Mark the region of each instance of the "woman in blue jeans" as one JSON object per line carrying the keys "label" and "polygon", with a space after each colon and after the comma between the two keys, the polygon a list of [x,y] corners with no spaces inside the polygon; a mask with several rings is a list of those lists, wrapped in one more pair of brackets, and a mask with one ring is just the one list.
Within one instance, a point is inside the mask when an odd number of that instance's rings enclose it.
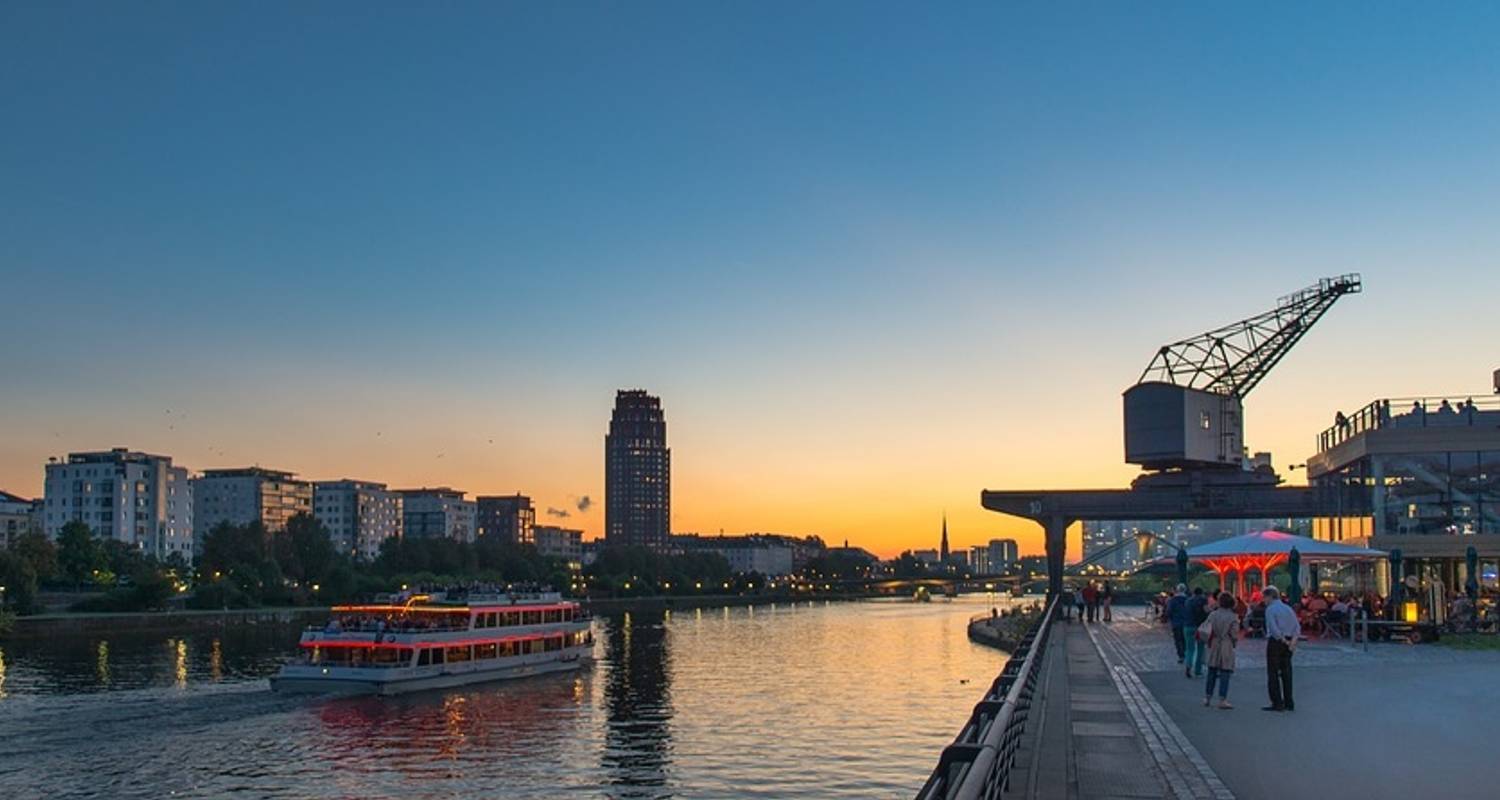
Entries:
{"label": "woman in blue jeans", "polygon": [[1217,609],[1212,612],[1204,624],[1209,628],[1207,663],[1208,671],[1204,706],[1210,706],[1216,682],[1219,692],[1219,709],[1232,709],[1227,699],[1230,678],[1236,667],[1236,648],[1239,631],[1239,619],[1234,610],[1236,603],[1234,596],[1226,592],[1219,596]]}

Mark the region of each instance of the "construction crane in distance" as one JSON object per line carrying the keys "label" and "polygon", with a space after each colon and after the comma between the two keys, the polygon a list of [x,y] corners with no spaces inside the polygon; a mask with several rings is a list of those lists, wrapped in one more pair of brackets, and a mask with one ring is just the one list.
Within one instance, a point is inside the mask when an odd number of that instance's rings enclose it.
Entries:
{"label": "construction crane in distance", "polygon": [[1243,399],[1342,296],[1362,291],[1361,275],[1352,273],[1329,278],[1280,299],[1271,310],[1160,348],[1135,385],[1124,393],[1126,461],[1148,470],[1132,484],[1137,488],[1249,482],[1280,482],[1273,474],[1249,472],[1243,469]]}

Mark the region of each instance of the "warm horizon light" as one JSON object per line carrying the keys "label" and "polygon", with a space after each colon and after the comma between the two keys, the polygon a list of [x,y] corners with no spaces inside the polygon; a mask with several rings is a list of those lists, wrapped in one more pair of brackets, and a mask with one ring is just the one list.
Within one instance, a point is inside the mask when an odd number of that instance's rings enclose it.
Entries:
{"label": "warm horizon light", "polygon": [[1159,346],[1250,315],[1323,276],[1361,271],[1365,292],[1342,300],[1246,400],[1246,439],[1292,483],[1332,417],[1380,397],[1487,394],[1500,357],[1490,319],[1500,288],[1500,127],[1492,30],[1455,14],[1408,15],[1398,7],[1313,7],[1283,25],[1259,8],[1190,7],[1170,16],[1099,6],[1083,19],[1058,8],[978,5],[941,17],[903,6],[785,6],[795,26],[748,6],[480,6],[458,11],[382,6],[356,18],[328,4],[299,8],[295,26],[246,6],[173,4],[66,11],[48,4],[10,5],[0,16],[0,61],[12,123],[0,137],[0,266],[7,379],[0,381],[0,490],[38,496],[47,457],[118,446],[164,454],[194,471],[261,464],[315,480],[348,478],[534,497],[540,522],[603,533],[603,439],[616,389],[640,387],[662,397],[671,449],[674,532],[815,534],[887,556],[936,545],[944,512],[955,549],[1011,536],[1024,554],[1041,551],[1039,527],[980,509],[981,489],[1124,487],[1137,472],[1122,462],[1121,398]]}

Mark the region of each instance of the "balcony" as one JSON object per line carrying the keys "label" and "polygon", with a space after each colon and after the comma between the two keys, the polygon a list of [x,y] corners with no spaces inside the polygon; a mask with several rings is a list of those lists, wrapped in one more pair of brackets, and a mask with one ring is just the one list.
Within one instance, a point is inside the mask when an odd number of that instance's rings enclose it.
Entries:
{"label": "balcony", "polygon": [[1500,396],[1462,397],[1437,397],[1393,398],[1375,400],[1352,414],[1345,416],[1340,412],[1334,425],[1318,435],[1318,452],[1323,453],[1361,434],[1375,430],[1398,428],[1472,427],[1500,428]]}

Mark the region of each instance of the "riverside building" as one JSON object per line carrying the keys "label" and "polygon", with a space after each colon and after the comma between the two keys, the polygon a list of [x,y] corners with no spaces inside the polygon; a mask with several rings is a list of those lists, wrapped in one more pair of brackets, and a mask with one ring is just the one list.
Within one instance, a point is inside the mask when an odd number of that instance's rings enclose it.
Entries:
{"label": "riverside building", "polygon": [[1347,416],[1340,412],[1334,425],[1318,436],[1318,451],[1307,462],[1308,477],[1319,490],[1323,515],[1314,522],[1316,538],[1402,553],[1403,575],[1416,577],[1425,584],[1439,580],[1447,589],[1462,591],[1467,579],[1467,548],[1474,547],[1480,560],[1477,578],[1485,592],[1497,591],[1496,574],[1500,567],[1500,396],[1474,398],[1468,396],[1377,399]]}
{"label": "riverside building", "polygon": [[605,442],[606,490],[605,507],[605,539],[610,546],[637,546],[659,551],[667,550],[670,539],[670,451],[666,443],[666,425],[660,399],[641,390],[622,390],[617,392],[616,401]]}
{"label": "riverside building", "polygon": [[474,501],[466,500],[463,491],[446,487],[397,490],[403,499],[404,536],[416,538],[449,538],[471,544],[475,540],[477,524],[477,507]]}
{"label": "riverside building", "polygon": [[535,537],[536,512],[531,498],[518,493],[510,496],[481,496],[476,498],[477,535],[516,544],[536,543],[540,550],[540,544]]}
{"label": "riverside building", "polygon": [[177,556],[189,562],[193,557],[193,501],[188,469],[174,466],[170,457],[116,448],[106,451],[70,453],[65,460],[47,463],[42,525],[47,536],[55,541],[64,526],[74,520],[87,524],[96,536],[126,543],[162,560]]}
{"label": "riverside building", "polygon": [[560,558],[565,560],[571,565],[582,566],[583,554],[582,530],[548,526],[535,526],[534,531],[534,543],[539,553],[544,556]]}
{"label": "riverside building", "polygon": [[0,490],[0,549],[5,549],[16,539],[35,528],[39,530],[36,512],[37,502]]}
{"label": "riverside building", "polygon": [[313,506],[313,487],[311,482],[297,479],[293,473],[256,467],[205,470],[202,475],[192,480],[196,545],[201,546],[204,536],[220,523],[243,525],[259,520],[268,532],[283,531],[291,517],[299,513],[311,514]]}
{"label": "riverside building", "polygon": [[369,561],[377,557],[384,540],[401,537],[403,530],[403,497],[382,483],[347,479],[334,481],[322,481],[314,484],[314,516],[328,530],[331,540],[340,551],[357,559]]}

